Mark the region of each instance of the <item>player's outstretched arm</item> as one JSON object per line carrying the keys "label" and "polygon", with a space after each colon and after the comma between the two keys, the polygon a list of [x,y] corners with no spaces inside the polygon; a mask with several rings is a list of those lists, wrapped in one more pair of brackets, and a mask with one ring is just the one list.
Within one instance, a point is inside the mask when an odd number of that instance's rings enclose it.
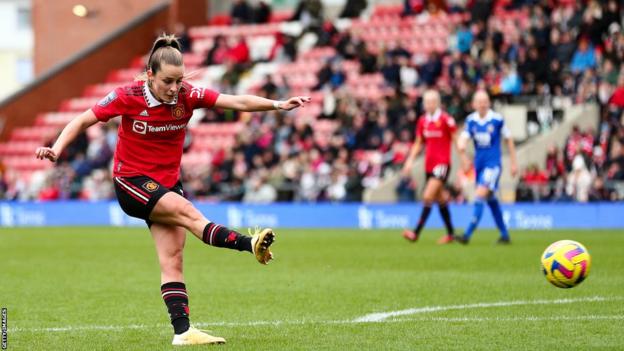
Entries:
{"label": "player's outstretched arm", "polygon": [[281,110],[285,110],[289,111],[299,107],[303,107],[307,103],[311,101],[311,98],[306,96],[296,96],[284,101],[280,101],[272,100],[252,95],[236,95],[220,94],[215,103],[215,107],[234,110],[251,112],[258,111]]}
{"label": "player's outstretched arm", "polygon": [[515,177],[517,173],[518,168],[514,141],[511,137],[507,137],[506,139],[509,151],[511,164],[510,167],[510,172],[513,178],[514,177]]}
{"label": "player's outstretched arm", "polygon": [[81,133],[89,127],[97,123],[98,120],[92,110],[90,109],[70,121],[64,128],[56,141],[52,147],[40,147],[36,149],[36,156],[38,159],[42,159],[46,158],[53,162],[55,162],[66,147]]}
{"label": "player's outstretched arm", "polygon": [[406,159],[401,172],[402,176],[407,177],[410,175],[413,165],[413,163],[415,159],[422,149],[422,139],[421,137],[417,137],[415,142],[412,146],[408,155]]}

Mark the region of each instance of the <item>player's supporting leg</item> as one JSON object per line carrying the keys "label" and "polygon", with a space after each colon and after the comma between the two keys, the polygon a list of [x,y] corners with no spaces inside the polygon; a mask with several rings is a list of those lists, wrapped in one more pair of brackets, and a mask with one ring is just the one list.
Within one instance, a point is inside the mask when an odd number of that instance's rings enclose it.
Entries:
{"label": "player's supporting leg", "polygon": [[172,342],[175,345],[210,344],[219,343],[225,343],[225,339],[219,337],[215,337],[191,327],[190,324],[190,315],[188,295],[186,289],[183,276],[183,250],[186,236],[186,232],[184,228],[175,226],[157,223],[151,223],[150,230],[155,244],[161,270],[161,294],[167,308],[174,331],[174,338]]}
{"label": "player's supporting leg", "polygon": [[499,238],[498,243],[505,244],[510,243],[510,239],[508,231],[504,221],[502,213],[499,202],[494,195],[488,200],[488,206],[489,206],[496,224],[500,232],[501,237]]}
{"label": "player's supporting leg", "polygon": [[450,213],[448,206],[449,194],[443,187],[439,193],[439,197],[438,208],[446,228],[447,234],[439,239],[438,242],[440,244],[444,244],[449,243],[453,241],[455,235]]}
{"label": "player's supporting leg", "polygon": [[205,243],[212,246],[221,247],[243,251],[247,251],[253,253],[258,261],[263,264],[267,264],[272,259],[272,255],[269,249],[274,240],[274,232],[269,228],[257,232],[251,237],[239,233],[224,226],[211,222],[196,209],[191,202],[175,192],[168,192],[160,198],[154,207],[150,215],[151,222],[167,224],[184,227],[190,231]]}
{"label": "player's supporting leg", "polygon": [[476,195],[473,210],[473,216],[471,221],[468,227],[462,236],[456,238],[457,241],[464,244],[467,244],[478,225],[481,219],[486,199],[490,196],[490,192],[488,188],[484,186],[479,186],[476,191]]}

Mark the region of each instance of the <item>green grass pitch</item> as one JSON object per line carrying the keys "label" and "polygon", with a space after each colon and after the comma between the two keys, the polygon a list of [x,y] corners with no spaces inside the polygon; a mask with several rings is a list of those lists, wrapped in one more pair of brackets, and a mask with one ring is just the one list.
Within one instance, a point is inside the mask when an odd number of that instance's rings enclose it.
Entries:
{"label": "green grass pitch", "polygon": [[[407,243],[397,230],[297,230],[279,229],[274,251],[277,259],[267,266],[259,265],[250,254],[208,247],[189,234],[185,251],[185,273],[193,323],[229,340],[226,345],[187,349],[263,350],[553,350],[624,349],[624,233],[616,231],[576,231],[512,232],[513,244],[507,247],[495,246],[496,232],[478,230],[469,246],[435,244],[440,231],[426,231],[417,244]],[[171,350],[172,330],[159,291],[160,277],[153,243],[146,229],[90,227],[86,228],[0,228],[0,307],[8,308],[8,350]],[[558,289],[546,282],[539,268],[539,258],[546,246],[559,239],[572,239],[582,242],[591,253],[593,261],[589,278],[575,289]]]}

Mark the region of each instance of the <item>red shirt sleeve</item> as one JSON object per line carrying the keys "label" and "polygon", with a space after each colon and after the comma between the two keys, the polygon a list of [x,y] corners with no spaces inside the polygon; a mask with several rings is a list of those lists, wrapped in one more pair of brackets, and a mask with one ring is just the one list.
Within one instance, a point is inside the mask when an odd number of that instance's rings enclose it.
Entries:
{"label": "red shirt sleeve", "polygon": [[125,105],[122,99],[122,88],[117,88],[102,99],[95,105],[91,109],[94,113],[97,119],[102,122],[106,122],[112,118],[123,114],[125,110]]}
{"label": "red shirt sleeve", "polygon": [[201,87],[194,87],[189,85],[189,100],[193,108],[211,108],[214,106],[219,95],[219,93],[215,91]]}

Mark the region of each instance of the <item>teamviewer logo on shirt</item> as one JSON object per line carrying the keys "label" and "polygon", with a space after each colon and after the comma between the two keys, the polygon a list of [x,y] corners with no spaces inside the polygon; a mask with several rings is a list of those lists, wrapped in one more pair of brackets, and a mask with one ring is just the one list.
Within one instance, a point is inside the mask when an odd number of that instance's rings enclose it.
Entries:
{"label": "teamviewer logo on shirt", "polygon": [[134,132],[141,134],[146,134],[147,128],[147,122],[143,121],[142,121],[137,120],[133,121],[133,126],[132,128]]}

